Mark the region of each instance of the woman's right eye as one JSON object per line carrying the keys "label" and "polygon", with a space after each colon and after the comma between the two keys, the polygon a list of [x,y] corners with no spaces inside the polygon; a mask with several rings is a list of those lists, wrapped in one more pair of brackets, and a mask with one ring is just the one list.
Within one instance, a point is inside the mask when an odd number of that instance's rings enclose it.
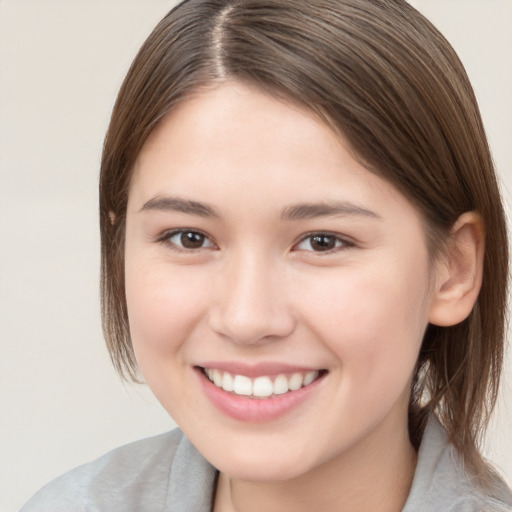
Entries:
{"label": "woman's right eye", "polygon": [[198,231],[190,230],[177,230],[164,234],[158,241],[169,244],[174,249],[180,252],[184,251],[188,251],[206,248],[214,248],[217,246],[205,234]]}

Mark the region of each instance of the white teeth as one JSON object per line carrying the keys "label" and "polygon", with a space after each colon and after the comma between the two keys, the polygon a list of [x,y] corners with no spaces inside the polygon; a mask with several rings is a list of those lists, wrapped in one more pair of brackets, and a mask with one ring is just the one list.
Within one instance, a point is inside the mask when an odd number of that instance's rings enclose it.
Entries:
{"label": "white teeth", "polygon": [[233,385],[233,390],[236,394],[250,396],[248,395],[252,395],[252,382],[250,378],[245,376],[239,375],[235,375]]}
{"label": "white teeth", "polygon": [[283,394],[287,392],[288,392],[289,388],[288,387],[288,382],[287,378],[283,375],[278,375],[275,380],[274,383],[274,394],[278,395],[279,394]]}
{"label": "white teeth", "polygon": [[259,377],[254,380],[252,395],[259,397],[266,397],[271,396],[274,392],[273,384],[269,377]]}
{"label": "white teeth", "polygon": [[318,370],[306,372],[305,374],[297,372],[293,374],[288,379],[285,374],[280,374],[275,377],[273,382],[271,377],[267,376],[258,377],[253,380],[246,376],[240,375],[235,375],[215,369],[205,368],[205,373],[212,382],[218,387],[226,391],[245,396],[253,396],[259,398],[265,398],[274,395],[280,395],[292,391],[296,391],[304,386],[308,386],[318,378],[320,374]]}
{"label": "white teeth", "polygon": [[222,381],[223,379],[222,372],[218,370],[214,370],[213,375],[213,381],[217,387],[222,387]]}
{"label": "white teeth", "polygon": [[232,375],[225,371],[223,376],[222,383],[222,388],[226,391],[233,391],[234,389],[233,383],[233,379]]}
{"label": "white teeth", "polygon": [[288,385],[290,390],[295,391],[301,388],[303,383],[303,375],[299,373],[294,373],[296,374],[293,374],[289,381]]}
{"label": "white teeth", "polygon": [[317,371],[310,371],[312,372],[308,372],[304,377],[303,385],[306,386],[310,384],[319,376],[319,372]]}

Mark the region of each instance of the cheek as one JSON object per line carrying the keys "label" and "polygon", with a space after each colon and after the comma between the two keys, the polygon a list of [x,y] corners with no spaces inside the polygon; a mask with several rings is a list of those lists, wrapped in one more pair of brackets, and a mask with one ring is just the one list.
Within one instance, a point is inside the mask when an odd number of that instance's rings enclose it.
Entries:
{"label": "cheek", "polygon": [[338,279],[332,279],[328,286],[318,281],[309,283],[307,298],[308,324],[324,342],[336,357],[349,393],[357,391],[358,396],[365,389],[376,396],[385,395],[391,387],[398,390],[408,382],[414,369],[428,319],[428,272],[418,272],[418,267],[428,269],[427,265],[417,265],[418,259],[397,262],[382,261],[377,265],[365,267],[364,271],[355,268],[349,269]]}
{"label": "cheek", "polygon": [[147,360],[156,360],[174,355],[204,316],[204,306],[208,301],[204,284],[204,276],[193,272],[186,268],[181,269],[174,266],[171,271],[169,266],[159,263],[146,264],[135,257],[127,259],[126,268],[126,293],[130,331],[137,359],[142,368]]}

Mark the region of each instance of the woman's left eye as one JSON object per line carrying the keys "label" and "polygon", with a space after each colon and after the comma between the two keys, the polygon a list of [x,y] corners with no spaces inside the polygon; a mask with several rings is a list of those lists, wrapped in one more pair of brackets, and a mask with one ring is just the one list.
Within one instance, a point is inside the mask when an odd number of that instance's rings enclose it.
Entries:
{"label": "woman's left eye", "polygon": [[321,253],[335,252],[340,249],[352,247],[353,243],[336,235],[328,233],[315,233],[309,235],[301,240],[294,248],[295,250],[310,251]]}
{"label": "woman's left eye", "polygon": [[205,234],[198,231],[190,230],[178,230],[167,234],[162,237],[161,241],[169,244],[177,250],[190,250],[208,248],[215,248],[215,244]]}

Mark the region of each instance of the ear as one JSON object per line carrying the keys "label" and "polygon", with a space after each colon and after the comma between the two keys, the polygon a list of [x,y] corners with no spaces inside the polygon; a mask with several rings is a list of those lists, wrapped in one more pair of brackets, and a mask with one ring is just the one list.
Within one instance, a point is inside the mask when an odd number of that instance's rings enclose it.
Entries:
{"label": "ear", "polygon": [[116,215],[113,211],[109,211],[109,213],[108,213],[111,224],[112,225],[114,225],[116,221]]}
{"label": "ear", "polygon": [[485,230],[483,220],[477,212],[466,212],[458,218],[451,231],[445,254],[436,265],[435,276],[435,287],[432,298],[429,319],[430,323],[440,326],[451,326],[461,322],[469,316],[477,299],[481,287],[482,279],[485,242]]}

